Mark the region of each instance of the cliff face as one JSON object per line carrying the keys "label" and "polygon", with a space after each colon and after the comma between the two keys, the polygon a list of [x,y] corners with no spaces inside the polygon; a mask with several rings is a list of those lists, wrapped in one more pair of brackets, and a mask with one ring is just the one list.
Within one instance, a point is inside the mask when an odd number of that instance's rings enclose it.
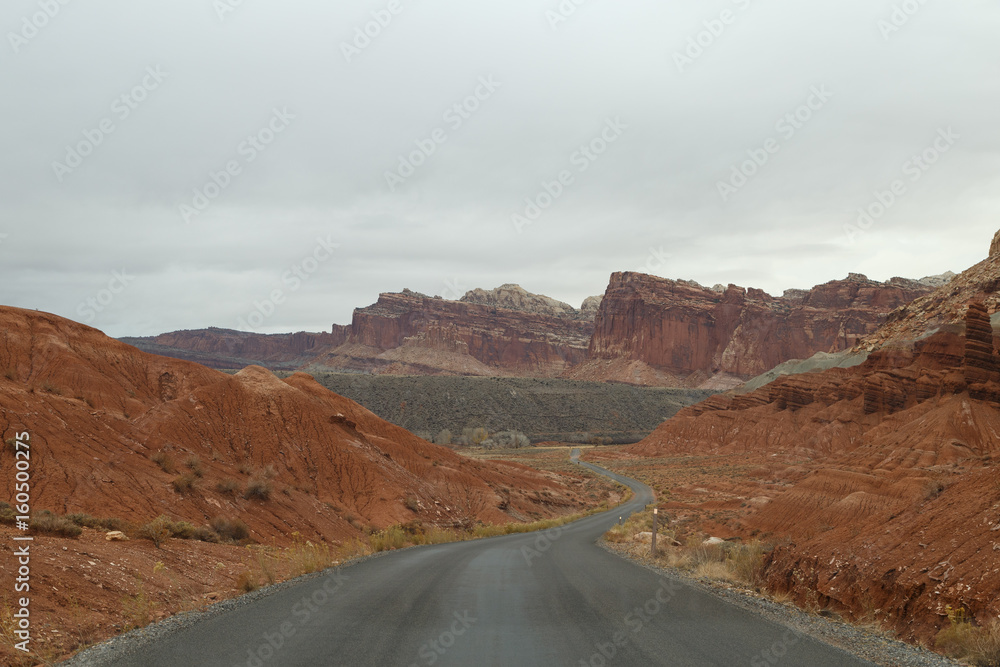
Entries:
{"label": "cliff face", "polygon": [[805,359],[818,352],[838,352],[853,347],[863,336],[875,332],[890,311],[934,290],[923,282],[897,279],[882,284],[853,273],[847,280],[835,281],[806,290],[789,290],[781,297],[774,298],[760,290],[736,287],[709,289],[692,282],[669,280],[636,273],[614,273],[596,317],[594,334],[589,347],[590,359],[638,362],[688,382],[701,383],[713,377],[730,377],[731,385],[760,374],[789,359]]}
{"label": "cliff face", "polygon": [[451,301],[410,292],[382,294],[376,304],[355,311],[347,344],[313,360],[312,368],[398,374],[448,374],[553,377],[585,359],[594,324],[585,314],[558,302],[507,286],[491,293],[479,291],[469,293],[463,301]]}

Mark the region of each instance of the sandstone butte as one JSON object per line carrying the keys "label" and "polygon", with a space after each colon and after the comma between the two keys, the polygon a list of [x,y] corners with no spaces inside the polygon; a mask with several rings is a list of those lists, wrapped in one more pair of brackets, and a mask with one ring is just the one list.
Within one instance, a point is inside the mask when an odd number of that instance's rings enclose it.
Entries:
{"label": "sandstone butte", "polygon": [[857,274],[806,290],[788,290],[782,297],[772,297],[760,290],[733,286],[708,289],[690,281],[675,281],[637,273],[615,273],[603,297],[589,297],[579,309],[513,285],[469,292],[458,302],[411,292],[381,294],[376,304],[355,310],[351,326],[334,326],[330,333],[271,336],[214,329],[168,333],[151,339],[125,339],[147,351],[194,360],[221,369],[257,363],[279,368],[413,375],[458,375],[552,377],[661,386],[730,388],[785,361],[810,357],[815,353],[847,350],[877,329],[891,310],[933,291],[942,277],[914,281],[896,278],[882,284]]}
{"label": "sandstone butte", "polygon": [[[713,507],[734,509],[740,518],[734,532],[743,537],[764,535],[776,545],[766,562],[770,587],[790,592],[799,602],[886,624],[908,639],[930,641],[947,622],[946,606],[967,609],[980,624],[1000,616],[1000,359],[990,314],[997,312],[1000,281],[1000,234],[988,258],[930,294],[892,312],[886,325],[857,344],[872,354],[861,366],[783,377],[753,392],[720,394],[680,412],[643,441],[627,448],[625,455],[643,458],[689,456],[736,457],[761,469],[757,482],[715,479],[725,498]],[[697,507],[696,502],[668,505],[676,509]]]}
{"label": "sandstone butte", "polygon": [[[262,543],[286,544],[295,530],[307,539],[345,539],[363,535],[357,526],[381,528],[418,519],[441,526],[474,521],[501,523],[567,513],[585,504],[563,480],[514,464],[475,461],[425,441],[382,420],[360,406],[329,391],[301,372],[281,381],[262,367],[249,367],[232,376],[193,363],[146,354],[86,326],[43,313],[0,306],[0,423],[6,440],[25,430],[32,442],[32,507],[62,514],[78,512],[142,523],[163,514],[202,525],[217,515],[245,520],[253,538]],[[230,478],[241,484],[267,471],[275,490],[266,503],[216,491],[217,482]],[[198,457],[204,474],[194,492],[178,493],[171,485],[190,457]],[[152,458],[159,452],[172,458],[176,472],[166,473]],[[0,483],[7,498],[14,495],[12,474]],[[6,447],[0,455],[9,470],[14,456]]]}

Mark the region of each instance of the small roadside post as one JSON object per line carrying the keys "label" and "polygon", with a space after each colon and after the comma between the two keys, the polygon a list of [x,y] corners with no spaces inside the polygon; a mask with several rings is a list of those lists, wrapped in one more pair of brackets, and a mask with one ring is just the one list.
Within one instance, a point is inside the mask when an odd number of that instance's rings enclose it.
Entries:
{"label": "small roadside post", "polygon": [[657,526],[658,508],[654,508],[653,511],[652,530],[651,547],[651,553],[653,557],[657,557]]}

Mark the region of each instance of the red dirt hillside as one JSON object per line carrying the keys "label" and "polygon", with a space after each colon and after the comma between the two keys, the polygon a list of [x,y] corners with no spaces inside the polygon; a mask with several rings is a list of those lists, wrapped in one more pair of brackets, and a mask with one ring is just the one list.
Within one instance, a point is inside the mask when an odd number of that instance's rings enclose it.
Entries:
{"label": "red dirt hillside", "polygon": [[[774,589],[790,591],[799,602],[882,622],[910,639],[930,640],[947,623],[946,606],[966,609],[983,624],[1000,614],[1000,370],[988,305],[996,308],[996,285],[1000,285],[1000,257],[996,254],[923,299],[892,314],[886,327],[867,339],[871,355],[862,366],[784,377],[744,395],[719,395],[684,410],[643,441],[626,449],[632,457],[693,457],[709,470],[699,483],[705,495],[682,503],[674,493],[670,507],[686,510],[710,509],[729,512],[728,530],[745,538],[756,535],[778,544],[767,560],[767,578]],[[740,480],[711,475],[712,461],[732,461],[734,456],[757,468]],[[975,299],[958,306],[957,296]]]}
{"label": "red dirt hillside", "polygon": [[[561,479],[517,465],[474,461],[422,440],[325,389],[302,373],[282,382],[264,369],[249,366],[234,377],[188,362],[145,354],[89,327],[48,314],[4,307],[0,309],[0,427],[8,441],[18,432],[29,432],[32,445],[32,508],[60,513],[81,512],[142,523],[162,514],[201,525],[217,516],[240,518],[250,525],[252,539],[287,543],[293,530],[310,539],[360,536],[362,529],[416,520],[444,525],[481,521],[499,523],[567,513],[583,504]],[[253,478],[272,486],[269,499],[246,500],[242,492]],[[0,486],[8,499],[13,497],[13,476],[7,475]],[[0,462],[9,471],[14,455],[4,447]],[[227,480],[236,492],[216,488]]]}

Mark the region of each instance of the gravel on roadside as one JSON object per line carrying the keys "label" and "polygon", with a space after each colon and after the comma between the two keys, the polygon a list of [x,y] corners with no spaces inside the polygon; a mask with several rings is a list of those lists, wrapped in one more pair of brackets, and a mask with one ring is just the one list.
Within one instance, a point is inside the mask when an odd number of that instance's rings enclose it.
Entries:
{"label": "gravel on roadside", "polygon": [[598,544],[608,551],[662,575],[682,582],[732,604],[752,612],[790,629],[841,649],[862,659],[883,667],[952,667],[963,664],[923,648],[900,641],[876,630],[850,624],[837,618],[810,613],[788,604],[778,603],[764,596],[724,583],[696,577],[675,568],[666,568],[654,563],[651,558],[637,554],[627,548],[601,540]]}

